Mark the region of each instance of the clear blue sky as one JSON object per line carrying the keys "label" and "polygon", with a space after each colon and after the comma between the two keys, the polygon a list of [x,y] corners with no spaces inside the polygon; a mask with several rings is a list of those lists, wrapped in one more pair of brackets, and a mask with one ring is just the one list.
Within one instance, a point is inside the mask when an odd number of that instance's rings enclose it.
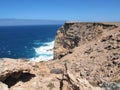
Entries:
{"label": "clear blue sky", "polygon": [[72,20],[89,21],[120,21],[120,0],[0,0],[0,19],[3,18],[5,19],[6,18],[26,19],[41,19],[58,20]]}

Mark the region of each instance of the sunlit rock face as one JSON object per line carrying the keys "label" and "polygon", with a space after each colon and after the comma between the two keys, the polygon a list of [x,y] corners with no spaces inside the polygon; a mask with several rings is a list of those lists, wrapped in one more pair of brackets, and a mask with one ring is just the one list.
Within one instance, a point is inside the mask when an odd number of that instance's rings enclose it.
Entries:
{"label": "sunlit rock face", "polygon": [[113,24],[109,24],[97,23],[89,23],[85,22],[87,23],[83,22],[85,23],[77,22],[66,22],[58,31],[56,37],[54,47],[54,59],[60,58],[68,54],[68,53],[72,53],[72,49],[81,45],[88,42],[98,38],[101,36],[104,31],[109,31],[113,29],[117,28],[117,26]]}

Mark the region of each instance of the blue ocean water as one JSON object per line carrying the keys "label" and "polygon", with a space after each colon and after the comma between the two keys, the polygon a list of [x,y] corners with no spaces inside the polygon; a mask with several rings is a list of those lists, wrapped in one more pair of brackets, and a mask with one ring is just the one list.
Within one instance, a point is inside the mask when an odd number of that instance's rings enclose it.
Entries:
{"label": "blue ocean water", "polygon": [[15,59],[20,58],[24,58],[36,61],[44,60],[48,60],[53,58],[53,48],[55,36],[58,29],[61,25],[36,25],[34,26],[0,26],[0,58],[13,58]]}

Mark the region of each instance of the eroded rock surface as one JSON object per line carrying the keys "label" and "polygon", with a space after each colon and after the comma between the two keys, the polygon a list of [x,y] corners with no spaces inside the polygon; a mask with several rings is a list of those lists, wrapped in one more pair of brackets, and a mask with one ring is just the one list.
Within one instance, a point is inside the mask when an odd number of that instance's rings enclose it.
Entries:
{"label": "eroded rock surface", "polygon": [[81,22],[71,23],[68,22],[64,24],[58,31],[56,37],[54,48],[54,57],[55,59],[59,58],[59,59],[64,56],[67,55],[67,54],[72,52],[72,49],[81,45],[88,42],[89,41],[95,40],[95,39],[99,38],[104,31],[109,31],[118,27],[118,26],[111,24],[95,23],[79,23]]}
{"label": "eroded rock surface", "polygon": [[[12,82],[7,82],[13,78],[14,78],[16,82],[11,85],[11,87],[8,86],[9,90],[120,90],[120,24],[108,23],[104,24],[100,23],[86,23],[73,22],[69,23],[66,23],[60,30],[59,29],[56,37],[55,46],[55,58],[58,58],[57,59],[45,62],[44,61],[38,62],[34,62],[22,60],[17,60],[17,61],[9,59],[0,59],[0,79],[2,82],[6,81],[6,84],[8,84]],[[65,68],[64,64],[67,64],[67,71]],[[27,72],[24,74],[18,73],[18,71],[23,72],[21,73]]]}
{"label": "eroded rock surface", "polygon": [[[119,80],[120,82],[120,23],[119,25],[107,23],[106,24],[98,23],[81,23],[77,22],[79,23],[67,23],[63,26],[61,27],[57,33],[55,44],[56,45],[55,48],[54,55],[55,53],[55,58],[60,58],[61,62],[60,64],[64,62],[67,62],[71,70],[75,75],[79,75],[83,78],[86,78],[89,82],[91,84],[94,86],[98,85],[107,81],[108,87],[111,82],[115,82],[120,83]],[[75,39],[76,36],[80,38],[79,39]],[[72,54],[71,52],[72,50]]]}
{"label": "eroded rock surface", "polygon": [[18,79],[21,75],[23,73],[29,73],[30,71],[30,65],[28,65],[24,62],[16,60],[10,59],[6,59],[8,58],[0,60],[0,81],[4,82],[8,77],[13,77],[11,78]]}

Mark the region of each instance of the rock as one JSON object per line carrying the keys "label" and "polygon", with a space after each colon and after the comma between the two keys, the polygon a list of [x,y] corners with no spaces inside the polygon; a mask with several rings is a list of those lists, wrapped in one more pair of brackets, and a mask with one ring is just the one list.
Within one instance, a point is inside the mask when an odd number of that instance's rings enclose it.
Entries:
{"label": "rock", "polygon": [[[54,59],[61,58],[66,55],[70,53],[71,49],[72,49],[79,46],[80,45],[89,41],[91,41],[98,38],[102,34],[104,30],[108,30],[108,31],[113,29],[118,27],[115,25],[108,24],[98,23],[88,23],[72,22],[66,22],[58,31],[56,36],[54,48]],[[114,48],[110,46],[111,47],[105,47],[108,49]],[[104,39],[101,41],[105,41]],[[119,40],[118,41],[119,43]]]}
{"label": "rock", "polygon": [[16,87],[11,90],[25,90],[25,89],[19,86],[20,87]]}
{"label": "rock", "polygon": [[120,37],[120,33],[115,33],[117,34],[107,36],[102,38],[101,42],[104,42],[105,44],[105,45],[104,49],[109,50],[117,49],[120,48],[120,43],[119,42],[120,38],[118,37]]}
{"label": "rock", "polygon": [[[108,82],[112,82],[119,81],[120,79],[120,41],[120,25],[116,25],[108,23],[87,23],[74,22],[70,23],[65,23],[58,31],[55,42],[54,51],[54,58],[60,58],[61,64],[62,62],[63,61],[68,60],[69,66],[70,69],[76,74],[78,73],[81,77],[85,78],[93,85],[97,85],[103,80],[107,81]],[[72,53],[68,52],[72,50]],[[75,64],[75,65],[72,64],[76,63]]]}
{"label": "rock", "polygon": [[[6,59],[7,58],[0,59],[0,81],[4,82],[6,85],[4,87],[7,87],[8,84],[9,90],[115,90],[119,89],[120,84],[116,83],[110,83],[113,82],[119,82],[120,80],[120,28],[115,25],[98,23],[90,23],[70,22],[66,22],[65,25],[60,28],[57,34],[54,49],[55,55],[54,57],[58,59],[48,61],[36,62],[23,60],[19,59],[20,60]],[[67,63],[67,65],[65,69],[64,68],[64,64]],[[99,86],[103,81],[107,82]],[[6,89],[1,89],[2,88],[1,86],[0,90],[4,90]]]}
{"label": "rock", "polygon": [[90,54],[93,50],[91,49],[93,48],[88,48],[84,53]]}
{"label": "rock", "polygon": [[101,84],[102,85],[100,86],[105,88],[105,90],[120,90],[120,84],[118,84],[114,82],[109,83],[105,82]]}
{"label": "rock", "polygon": [[58,78],[59,82],[60,80],[60,90],[104,90],[101,88],[97,87],[93,87],[87,80],[80,77],[81,76],[76,76],[71,73],[68,69],[66,62],[65,64],[65,70],[62,76],[62,79],[60,79]]}
{"label": "rock", "polygon": [[58,68],[56,69],[52,69],[51,68],[50,73],[55,74],[62,74],[63,72],[63,70]]}
{"label": "rock", "polygon": [[28,63],[18,61],[18,60],[9,59],[5,58],[7,59],[0,60],[0,81],[2,81],[2,82],[6,80],[8,77],[13,77],[11,78],[18,79],[21,75],[23,73],[29,73],[30,71],[30,66],[26,64]]}
{"label": "rock", "polygon": [[8,86],[5,84],[1,82],[0,83],[0,90],[9,90]]}

